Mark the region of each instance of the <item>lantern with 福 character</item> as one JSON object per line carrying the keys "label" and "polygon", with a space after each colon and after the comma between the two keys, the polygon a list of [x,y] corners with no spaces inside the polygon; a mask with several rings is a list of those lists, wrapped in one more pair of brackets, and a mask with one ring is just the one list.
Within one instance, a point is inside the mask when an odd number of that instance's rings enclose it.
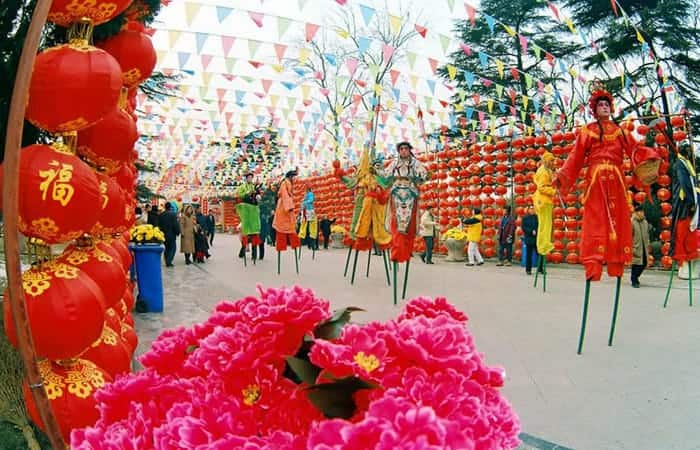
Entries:
{"label": "lantern with \u798f character", "polygon": [[[19,207],[18,228],[24,235],[41,239],[48,244],[62,243],[74,239],[91,230],[97,220],[100,209],[100,190],[96,175],[92,169],[70,152],[66,146],[61,144],[51,145],[32,145],[21,150],[19,168],[20,185],[19,190]],[[0,168],[0,180],[3,174]]]}
{"label": "lantern with \u798f character", "polygon": [[[99,414],[94,397],[95,392],[106,384],[111,382],[112,378],[103,370],[90,361],[78,359],[67,361],[57,362],[45,360],[39,361],[38,368],[43,381],[43,387],[46,393],[62,434],[65,441],[70,443],[70,434],[73,429],[82,428],[94,425],[99,418]],[[43,430],[44,426],[36,407],[29,386],[25,380],[23,387],[25,401],[29,415],[37,426]]]}
{"label": "lantern with \u798f character", "polygon": [[[51,261],[25,271],[22,275],[22,283],[31,333],[38,355],[52,360],[75,358],[100,337],[104,320],[105,302],[102,290],[94,281],[78,268],[58,261]],[[11,314],[9,302],[3,302],[3,309],[5,329],[9,341],[16,346],[15,326]]]}

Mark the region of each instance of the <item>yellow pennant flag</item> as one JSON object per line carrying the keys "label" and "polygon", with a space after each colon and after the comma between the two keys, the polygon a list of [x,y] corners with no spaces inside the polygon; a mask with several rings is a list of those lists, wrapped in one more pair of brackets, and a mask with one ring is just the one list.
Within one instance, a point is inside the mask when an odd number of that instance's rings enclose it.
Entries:
{"label": "yellow pennant flag", "polygon": [[459,102],[461,103],[456,103],[454,106],[455,111],[459,112],[464,110],[464,106],[463,103]]}
{"label": "yellow pennant flag", "polygon": [[512,37],[516,35],[516,32],[509,26],[505,24],[503,24],[503,27],[508,34]]}
{"label": "yellow pennant flag", "polygon": [[181,34],[181,32],[176,30],[169,30],[168,33],[168,37],[170,48],[171,49],[172,49],[176,46],[175,45]]}
{"label": "yellow pennant flag", "polygon": [[393,109],[395,105],[395,101],[393,99],[389,98],[386,103],[386,107],[391,110],[392,109]]}
{"label": "yellow pennant flag", "polygon": [[280,97],[278,95],[274,95],[272,94],[268,97],[270,98],[271,106],[274,108],[276,108]]}
{"label": "yellow pennant flag", "polygon": [[573,23],[570,18],[567,17],[565,21],[565,22],[571,33],[576,34],[576,29]]}
{"label": "yellow pennant flag", "polygon": [[382,91],[382,86],[379,84],[375,84],[373,89],[374,93],[378,96],[381,95]]}
{"label": "yellow pennant flag", "polygon": [[455,79],[457,70],[456,67],[450,64],[448,64],[447,67],[448,74],[451,80],[453,80]]}
{"label": "yellow pennant flag", "polygon": [[343,105],[339,103],[335,105],[335,110],[337,115],[340,116],[341,116],[344,110]]}
{"label": "yellow pennant flag", "polygon": [[527,110],[528,104],[529,104],[529,100],[528,96],[524,95],[522,95],[522,100],[524,109]]}
{"label": "yellow pennant flag", "polygon": [[498,69],[499,77],[502,79],[504,75],[504,63],[498,59],[496,59],[497,71]]}
{"label": "yellow pennant flag", "polygon": [[235,148],[237,145],[238,139],[237,137],[233,137],[231,140],[231,148]]}
{"label": "yellow pennant flag", "polygon": [[191,26],[194,19],[201,8],[201,4],[197,3],[187,2],[185,4],[185,16],[187,24]]}
{"label": "yellow pennant flag", "polygon": [[572,77],[576,78],[578,74],[578,73],[575,68],[571,67],[568,71],[572,76]]}
{"label": "yellow pennant flag", "polygon": [[493,113],[493,111],[494,101],[492,99],[488,99],[487,104],[488,109],[489,113]]}
{"label": "yellow pennant flag", "polygon": [[306,85],[302,85],[301,87],[302,91],[302,95],[304,99],[308,99],[310,96],[310,86]]}
{"label": "yellow pennant flag", "polygon": [[392,33],[397,34],[398,34],[401,28],[402,22],[401,17],[399,16],[389,15],[390,28],[391,28]]}
{"label": "yellow pennant flag", "polygon": [[303,47],[299,49],[299,60],[301,64],[302,64],[306,63],[308,59],[310,54],[310,50],[307,48]]}
{"label": "yellow pennant flag", "polygon": [[349,33],[348,31],[341,28],[336,28],[335,30],[336,32],[341,38],[346,39],[349,37]]}
{"label": "yellow pennant flag", "polygon": [[281,73],[284,71],[284,67],[282,65],[278,64],[272,64],[271,66],[275,72],[280,73]]}
{"label": "yellow pennant flag", "polygon": [[639,31],[637,29],[636,31],[636,35],[637,39],[640,43],[644,43],[645,41],[643,37]]}
{"label": "yellow pennant flag", "polygon": [[409,78],[413,89],[416,89],[418,78],[416,75],[410,74],[409,73]]}
{"label": "yellow pennant flag", "polygon": [[205,86],[209,86],[211,78],[213,74],[209,72],[203,72],[202,77],[203,79],[203,83]]}

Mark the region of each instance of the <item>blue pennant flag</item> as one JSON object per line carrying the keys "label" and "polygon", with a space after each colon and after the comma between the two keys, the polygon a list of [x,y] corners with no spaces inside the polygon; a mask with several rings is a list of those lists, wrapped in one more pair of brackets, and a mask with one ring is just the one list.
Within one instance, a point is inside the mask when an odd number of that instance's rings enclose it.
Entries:
{"label": "blue pennant flag", "polygon": [[303,124],[304,127],[307,132],[309,131],[311,124],[311,122],[309,121],[304,121]]}
{"label": "blue pennant flag", "polygon": [[534,109],[536,113],[538,113],[540,109],[540,101],[534,98],[532,100]]}
{"label": "blue pennant flag", "polygon": [[201,55],[204,44],[205,44],[209,34],[198,32],[195,35],[196,41],[197,53]]}
{"label": "blue pennant flag", "polygon": [[450,112],[449,114],[450,128],[454,128],[456,123],[456,120],[454,112]]}
{"label": "blue pennant flag", "polygon": [[567,73],[567,69],[566,66],[562,60],[559,60],[559,68],[561,73]]}
{"label": "blue pennant flag", "polygon": [[488,55],[480,51],[479,50],[478,54],[481,66],[484,68],[488,67]]}
{"label": "blue pennant flag", "polygon": [[219,127],[220,127],[221,123],[220,121],[213,121],[212,124],[215,131],[218,131]]}
{"label": "blue pennant flag", "polygon": [[179,67],[182,68],[186,65],[188,60],[189,60],[190,54],[191,53],[185,52],[177,52],[178,57]]}
{"label": "blue pennant flag", "polygon": [[395,100],[398,101],[400,100],[400,90],[396,88],[392,88],[392,91],[394,95]]}
{"label": "blue pennant flag", "polygon": [[464,77],[467,84],[470,88],[472,87],[474,80],[474,75],[472,72],[468,71],[464,71]]}
{"label": "blue pennant flag", "polygon": [[333,66],[337,66],[337,64],[336,59],[334,55],[329,53],[324,53],[323,55],[327,62]]}
{"label": "blue pennant flag", "polygon": [[321,113],[321,114],[325,114],[328,110],[329,109],[329,105],[327,103],[324,102],[320,103]]}
{"label": "blue pennant flag", "polygon": [[506,105],[501,102],[498,102],[500,112],[503,113],[507,112],[506,111]]}
{"label": "blue pennant flag", "polygon": [[428,79],[426,81],[430,89],[432,94],[435,95],[436,80]]}
{"label": "blue pennant flag", "polygon": [[470,107],[466,107],[465,110],[465,114],[467,121],[470,121],[472,117],[474,112],[473,108]]}
{"label": "blue pennant flag", "polygon": [[360,8],[363,19],[365,23],[365,25],[369,25],[375,13],[375,9],[372,8],[368,6],[361,4],[360,3]]}
{"label": "blue pennant flag", "polygon": [[490,30],[493,35],[495,28],[495,18],[487,14],[484,14],[484,16],[486,20]]}
{"label": "blue pennant flag", "polygon": [[302,77],[306,75],[306,70],[302,68],[295,67],[293,70],[300,76]]}
{"label": "blue pennant flag", "polygon": [[371,44],[371,39],[363,36],[358,37],[358,49],[360,53],[360,54],[364,54],[369,48]]}
{"label": "blue pennant flag", "polygon": [[318,123],[321,116],[320,113],[316,112],[312,113],[312,118],[314,123]]}
{"label": "blue pennant flag", "polygon": [[235,92],[236,102],[241,104],[246,93],[245,91],[237,90]]}
{"label": "blue pennant flag", "polygon": [[294,83],[288,82],[281,82],[282,85],[289,90],[293,90],[296,86]]}
{"label": "blue pennant flag", "polygon": [[256,116],[257,118],[258,124],[261,125],[265,122],[266,116],[262,115],[258,115]]}
{"label": "blue pennant flag", "polygon": [[216,6],[217,18],[219,22],[220,23],[221,23],[230,15],[233,10],[232,8],[229,8],[221,6]]}

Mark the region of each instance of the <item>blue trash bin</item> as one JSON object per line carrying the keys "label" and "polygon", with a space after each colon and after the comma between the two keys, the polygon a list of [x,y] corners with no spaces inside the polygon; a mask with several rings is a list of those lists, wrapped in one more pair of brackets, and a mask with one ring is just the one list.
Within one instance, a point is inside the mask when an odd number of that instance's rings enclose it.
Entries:
{"label": "blue trash bin", "polygon": [[161,255],[164,250],[164,246],[160,244],[130,244],[129,247],[134,257],[133,266],[136,272],[138,289],[140,299],[145,302],[148,312],[163,312],[163,290],[161,260]]}
{"label": "blue trash bin", "polygon": [[[526,245],[524,241],[525,240],[521,240],[522,245],[521,250],[521,264],[520,262],[521,267],[526,267],[526,256],[527,254],[526,249]],[[533,251],[532,256],[532,267],[537,268],[538,260],[538,255],[535,247],[535,251]]]}

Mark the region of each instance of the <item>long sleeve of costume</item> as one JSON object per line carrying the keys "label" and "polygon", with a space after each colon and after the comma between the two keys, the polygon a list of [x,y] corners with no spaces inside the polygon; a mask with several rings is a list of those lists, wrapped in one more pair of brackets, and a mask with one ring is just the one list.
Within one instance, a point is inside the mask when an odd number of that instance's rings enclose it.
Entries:
{"label": "long sleeve of costume", "polygon": [[288,179],[284,179],[280,186],[278,194],[278,200],[273,223],[275,230],[281,233],[290,234],[296,234],[295,225],[294,208],[294,204],[291,190],[292,188],[291,183]]}
{"label": "long sleeve of costume", "polygon": [[672,204],[671,246],[669,254],[676,260],[680,262],[697,258],[697,250],[698,244],[694,232],[697,226],[696,214],[698,197],[696,174],[690,162],[680,154],[674,163],[672,171]]}

